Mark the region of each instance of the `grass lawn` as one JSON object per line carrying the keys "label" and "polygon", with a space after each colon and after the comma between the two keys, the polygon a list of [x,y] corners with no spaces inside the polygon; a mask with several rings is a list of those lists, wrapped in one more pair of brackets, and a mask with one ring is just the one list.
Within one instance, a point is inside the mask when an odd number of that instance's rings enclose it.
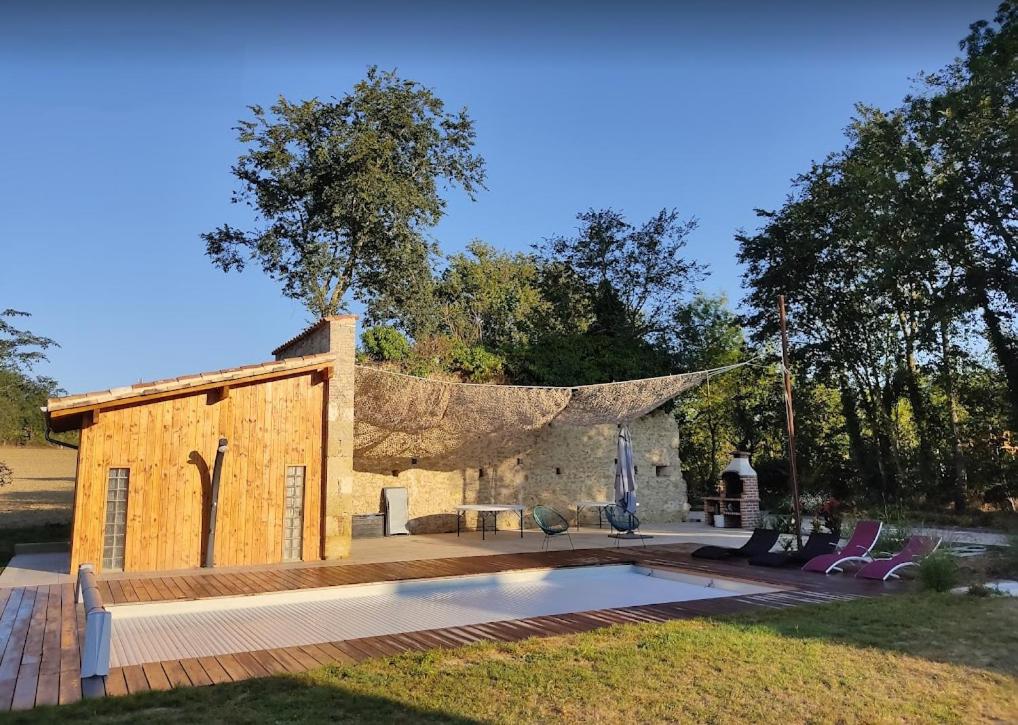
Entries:
{"label": "grass lawn", "polygon": [[747,722],[1018,721],[1018,600],[915,594],[839,604],[770,611],[750,617],[620,626],[594,632],[504,645],[489,644],[368,661],[356,665],[321,668],[308,674],[86,702],[10,715],[13,722],[41,723],[62,720],[91,723],[136,722],[312,722],[328,720],[368,722],[666,721]]}

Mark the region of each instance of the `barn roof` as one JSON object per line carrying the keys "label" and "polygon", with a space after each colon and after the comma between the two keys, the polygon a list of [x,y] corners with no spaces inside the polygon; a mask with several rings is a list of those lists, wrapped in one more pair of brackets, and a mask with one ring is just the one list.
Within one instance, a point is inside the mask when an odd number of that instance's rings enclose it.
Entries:
{"label": "barn roof", "polygon": [[335,357],[330,353],[323,353],[194,374],[97,391],[50,398],[43,410],[53,430],[59,432],[80,427],[82,413],[110,406],[157,399],[185,392],[195,392],[227,387],[231,384],[245,384],[299,373],[331,368]]}

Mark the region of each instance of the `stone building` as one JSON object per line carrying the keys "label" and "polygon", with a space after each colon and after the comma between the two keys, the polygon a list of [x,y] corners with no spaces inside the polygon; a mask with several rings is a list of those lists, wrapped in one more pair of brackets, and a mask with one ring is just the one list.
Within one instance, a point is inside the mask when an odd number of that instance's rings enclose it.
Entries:
{"label": "stone building", "polygon": [[[408,489],[411,534],[455,530],[454,506],[465,503],[548,504],[571,517],[576,501],[612,499],[617,435],[616,424],[562,425],[552,421],[527,434],[420,460],[412,453],[381,458],[355,447],[358,426],[383,401],[355,398],[355,316],[341,315],[321,320],[273,351],[274,362],[50,399],[44,411],[52,431],[81,430],[72,540],[72,568],[86,561],[102,569],[133,571],[178,569],[206,565],[241,565],[344,557],[350,552],[354,518],[379,513],[383,488],[396,485]],[[682,520],[689,508],[678,457],[678,430],[671,414],[651,412],[630,421],[638,480],[641,518],[649,523]],[[660,385],[649,383],[660,399]],[[640,409],[646,413],[661,402]]]}

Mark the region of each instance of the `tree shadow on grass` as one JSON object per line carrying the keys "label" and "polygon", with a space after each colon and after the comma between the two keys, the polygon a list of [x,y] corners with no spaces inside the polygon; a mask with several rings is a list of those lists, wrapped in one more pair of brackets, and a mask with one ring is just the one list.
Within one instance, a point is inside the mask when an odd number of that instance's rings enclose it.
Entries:
{"label": "tree shadow on grass", "polygon": [[255,723],[269,722],[446,723],[465,725],[479,721],[438,711],[421,708],[393,699],[367,695],[350,690],[339,684],[321,684],[301,676],[275,676],[204,687],[185,687],[167,691],[81,701],[73,705],[41,708],[11,715],[10,723],[94,722],[204,723],[210,722]]}
{"label": "tree shadow on grass", "polygon": [[867,600],[739,615],[723,619],[734,626],[761,627],[784,637],[815,639],[862,648],[873,648],[944,663],[988,670],[1011,676],[1018,676],[1018,599],[1001,597],[990,599],[950,594],[915,593],[880,597]]}

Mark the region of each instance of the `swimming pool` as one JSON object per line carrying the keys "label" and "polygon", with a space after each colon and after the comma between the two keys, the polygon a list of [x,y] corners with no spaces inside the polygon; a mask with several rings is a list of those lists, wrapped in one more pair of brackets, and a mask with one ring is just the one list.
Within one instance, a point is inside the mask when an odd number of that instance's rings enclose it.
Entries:
{"label": "swimming pool", "polygon": [[730,579],[715,578],[638,565],[597,565],[568,568],[540,569],[406,581],[341,586],[199,600],[109,606],[112,617],[111,666],[122,666],[165,660],[218,655],[556,614],[671,602],[697,600],[778,591],[773,588]]}

